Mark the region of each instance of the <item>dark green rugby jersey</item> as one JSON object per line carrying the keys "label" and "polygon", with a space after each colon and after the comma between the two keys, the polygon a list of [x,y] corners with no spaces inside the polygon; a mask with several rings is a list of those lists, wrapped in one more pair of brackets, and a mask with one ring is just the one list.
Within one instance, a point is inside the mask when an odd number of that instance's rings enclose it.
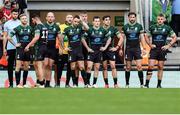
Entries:
{"label": "dark green rugby jersey", "polygon": [[68,41],[69,45],[70,48],[75,49],[73,48],[77,48],[81,46],[82,46],[81,40],[83,32],[82,29],[82,28],[80,25],[76,27],[72,26],[70,26],[66,28],[65,29],[63,34],[67,36]]}
{"label": "dark green rugby jersey", "polygon": [[143,29],[142,25],[138,23],[133,24],[127,23],[127,24],[123,26],[122,31],[125,35],[126,37],[126,48],[133,48],[140,47],[140,34],[144,32]]}
{"label": "dark green rugby jersey", "polygon": [[165,45],[166,45],[167,41],[167,37],[170,36],[170,37],[175,34],[171,27],[167,25],[164,24],[162,25],[155,24],[155,25],[150,26],[148,34],[150,35],[148,36],[152,36],[152,44],[155,44],[157,48],[158,47],[161,47]]}
{"label": "dark green rugby jersey", "polygon": [[32,39],[32,30],[31,26],[28,25],[24,27],[25,26],[20,25],[15,28],[14,29],[11,33],[10,37],[11,36],[12,37],[16,35],[17,43],[21,43],[21,47],[24,48],[25,48],[28,43],[30,43],[30,42]]}
{"label": "dark green rugby jersey", "polygon": [[92,27],[90,27],[88,31],[86,33],[85,38],[89,38],[88,41],[89,46],[92,48],[94,48],[95,46],[96,49],[99,48],[104,45],[108,38],[109,40],[110,37],[108,33],[108,31],[107,31],[102,27],[101,27],[98,29],[96,29]]}
{"label": "dark green rugby jersey", "polygon": [[50,24],[46,23],[44,24],[48,31],[47,42],[48,40],[47,45],[47,47],[50,48],[55,48],[56,46],[56,39],[57,35],[61,33],[60,30],[59,26],[55,23]]}
{"label": "dark green rugby jersey", "polygon": [[[115,37],[119,34],[120,34],[119,30],[115,27],[111,26],[107,29],[109,36],[110,36],[112,40],[111,41],[110,47],[114,47],[115,43],[114,45]],[[104,27],[104,29],[105,29],[105,28]]]}
{"label": "dark green rugby jersey", "polygon": [[40,35],[40,37],[38,41],[37,40],[36,45],[39,45],[37,46],[44,44],[46,44],[47,43],[48,31],[46,27],[42,24],[39,24],[34,27],[34,31],[35,35],[33,36],[38,35]]}

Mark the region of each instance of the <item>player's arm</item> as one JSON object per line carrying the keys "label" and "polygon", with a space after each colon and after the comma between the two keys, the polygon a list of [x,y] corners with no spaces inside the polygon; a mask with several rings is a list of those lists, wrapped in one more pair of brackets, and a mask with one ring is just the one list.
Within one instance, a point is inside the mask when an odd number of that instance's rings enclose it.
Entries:
{"label": "player's arm", "polygon": [[107,48],[111,43],[111,37],[109,36],[107,41],[106,42],[105,46],[100,48],[100,51],[105,51]]}
{"label": "player's arm", "polygon": [[81,41],[84,46],[87,50],[88,52],[93,53],[94,52],[88,45],[84,37],[82,37]]}
{"label": "player's arm", "polygon": [[[6,37],[9,42],[16,47],[18,47],[21,44],[18,44],[18,45],[13,40],[12,37],[15,36],[15,31],[11,32],[10,35],[7,35],[7,37]],[[18,39],[17,39],[18,42]],[[7,41],[6,41],[7,44]],[[19,43],[19,42],[18,43]],[[17,45],[17,46],[16,45]]]}
{"label": "player's arm", "polygon": [[31,42],[25,47],[25,51],[28,51],[30,47],[32,47],[40,38],[40,30],[36,30],[35,33],[35,35]]}
{"label": "player's arm", "polygon": [[175,33],[173,33],[175,32],[171,30],[170,34],[171,40],[169,43],[169,44],[166,45],[161,48],[162,50],[166,50],[170,48],[177,40],[177,37]]}

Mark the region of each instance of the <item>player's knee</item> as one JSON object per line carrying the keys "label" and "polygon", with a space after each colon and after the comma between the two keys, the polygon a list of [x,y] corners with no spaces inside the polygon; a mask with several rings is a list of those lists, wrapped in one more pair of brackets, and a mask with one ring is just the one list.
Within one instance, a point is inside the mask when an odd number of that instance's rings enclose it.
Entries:
{"label": "player's knee", "polygon": [[147,73],[146,72],[147,76],[151,76],[153,71],[152,69],[148,68]]}
{"label": "player's knee", "polygon": [[140,71],[142,70],[142,66],[141,65],[137,65],[137,70]]}
{"label": "player's knee", "polygon": [[111,69],[116,69],[116,68],[115,64],[111,64]]}
{"label": "player's knee", "polygon": [[129,67],[128,65],[126,68],[126,71],[130,71],[131,69],[130,65]]}
{"label": "player's knee", "polygon": [[163,70],[164,66],[163,65],[159,65],[158,68],[159,70]]}

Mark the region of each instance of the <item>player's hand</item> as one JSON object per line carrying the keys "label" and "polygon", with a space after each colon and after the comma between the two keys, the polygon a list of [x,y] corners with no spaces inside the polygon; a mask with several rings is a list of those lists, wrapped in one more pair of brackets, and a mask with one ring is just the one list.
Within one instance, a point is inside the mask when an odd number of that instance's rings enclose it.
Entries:
{"label": "player's hand", "polygon": [[155,47],[157,46],[153,44],[149,47],[151,47],[151,49],[157,48]]}
{"label": "player's hand", "polygon": [[17,43],[16,46],[16,47],[20,47],[21,45],[21,43]]}
{"label": "player's hand", "polygon": [[24,50],[26,52],[30,51],[29,50],[29,46],[26,46]]}
{"label": "player's hand", "polygon": [[3,51],[3,55],[6,56],[7,54],[7,50],[5,48]]}
{"label": "player's hand", "polygon": [[59,50],[59,55],[63,55],[63,51],[60,47]]}
{"label": "player's hand", "polygon": [[64,48],[65,51],[73,51],[69,48]]}
{"label": "player's hand", "polygon": [[117,48],[113,47],[108,50],[114,52],[117,51]]}
{"label": "player's hand", "polygon": [[107,49],[105,47],[101,47],[100,50],[101,51],[105,51]]}
{"label": "player's hand", "polygon": [[122,56],[123,56],[123,50],[121,48],[119,51],[119,55]]}
{"label": "player's hand", "polygon": [[144,56],[147,54],[146,50],[143,49],[141,52],[142,52],[141,55]]}
{"label": "player's hand", "polygon": [[166,46],[162,46],[161,49],[165,51],[166,50],[170,48],[170,46],[168,45],[164,45]]}
{"label": "player's hand", "polygon": [[89,48],[86,50],[90,53],[94,53],[94,51],[90,48]]}

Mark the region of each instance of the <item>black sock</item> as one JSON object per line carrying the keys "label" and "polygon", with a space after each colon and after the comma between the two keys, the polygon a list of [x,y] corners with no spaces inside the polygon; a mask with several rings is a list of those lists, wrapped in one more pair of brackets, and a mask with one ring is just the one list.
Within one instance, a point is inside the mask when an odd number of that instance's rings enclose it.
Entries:
{"label": "black sock", "polygon": [[29,71],[24,71],[23,74],[23,85],[25,85],[27,80],[28,72]]}
{"label": "black sock", "polygon": [[130,71],[125,71],[125,73],[126,85],[129,85]]}
{"label": "black sock", "polygon": [[16,81],[16,85],[19,85],[20,83],[21,71],[16,71],[15,73]]}
{"label": "black sock", "polygon": [[75,82],[78,87],[78,85],[79,77],[74,77],[76,78],[76,82]]}
{"label": "black sock", "polygon": [[87,73],[87,82],[90,86],[90,81],[91,73]]}
{"label": "black sock", "polygon": [[163,80],[159,80],[158,78],[158,86],[161,86],[161,81]]}
{"label": "black sock", "polygon": [[46,80],[45,87],[50,87],[50,81],[48,80]]}
{"label": "black sock", "polygon": [[36,84],[40,84],[39,78],[38,80],[37,78]]}
{"label": "black sock", "polygon": [[97,78],[95,76],[93,80],[93,85],[96,84],[97,80]]}
{"label": "black sock", "polygon": [[76,81],[77,83],[76,79],[75,70],[71,70],[72,79],[73,83],[73,85],[77,85],[77,84]]}
{"label": "black sock", "polygon": [[44,80],[40,81],[39,82],[40,85],[44,85]]}
{"label": "black sock", "polygon": [[140,83],[142,86],[144,81],[142,80],[144,80],[143,77],[143,71],[138,71],[139,81],[140,79]]}
{"label": "black sock", "polygon": [[108,78],[104,78],[105,85],[108,85]]}
{"label": "black sock", "polygon": [[146,79],[146,81],[145,86],[149,86],[149,81],[151,81]]}
{"label": "black sock", "polygon": [[82,70],[81,73],[81,75],[84,81],[84,84],[87,85],[88,83],[87,75],[85,70]]}
{"label": "black sock", "polygon": [[117,85],[117,77],[113,78],[114,81],[114,85]]}

